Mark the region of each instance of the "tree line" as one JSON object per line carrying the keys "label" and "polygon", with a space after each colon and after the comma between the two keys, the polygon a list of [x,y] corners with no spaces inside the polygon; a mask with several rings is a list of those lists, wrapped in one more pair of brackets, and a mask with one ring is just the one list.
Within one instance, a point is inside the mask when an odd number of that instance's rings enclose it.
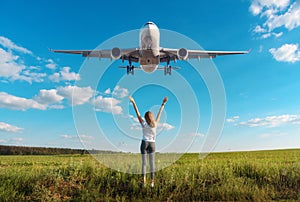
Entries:
{"label": "tree line", "polygon": [[78,149],[62,148],[58,148],[38,147],[34,147],[16,146],[12,146],[0,145],[0,155],[50,155],[69,154],[86,154],[91,152],[94,150],[90,151],[82,149]]}

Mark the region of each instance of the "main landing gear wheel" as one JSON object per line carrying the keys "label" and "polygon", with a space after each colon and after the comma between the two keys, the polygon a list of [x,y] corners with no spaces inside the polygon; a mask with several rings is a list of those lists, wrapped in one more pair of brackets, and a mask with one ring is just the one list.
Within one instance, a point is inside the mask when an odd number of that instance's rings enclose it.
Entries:
{"label": "main landing gear wheel", "polygon": [[128,66],[130,65],[127,65],[127,75],[130,74],[134,75],[134,66],[132,65]]}
{"label": "main landing gear wheel", "polygon": [[172,71],[172,67],[169,65],[167,66],[165,66],[164,69],[164,75],[171,75]]}

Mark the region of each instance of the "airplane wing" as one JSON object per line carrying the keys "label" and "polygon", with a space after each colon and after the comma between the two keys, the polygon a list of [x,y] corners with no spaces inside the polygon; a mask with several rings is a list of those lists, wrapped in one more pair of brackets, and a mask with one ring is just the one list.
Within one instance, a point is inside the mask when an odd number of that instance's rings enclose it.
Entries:
{"label": "airplane wing", "polygon": [[112,48],[114,49],[98,50],[54,50],[50,49],[51,52],[59,53],[74,54],[79,54],[83,56],[81,57],[89,57],[104,58],[128,60],[130,60],[134,62],[138,62],[139,56],[139,48],[132,48],[126,49]]}
{"label": "airplane wing", "polygon": [[[160,62],[166,62],[172,60],[182,60],[197,58],[195,59],[206,58],[214,58],[217,56],[227,55],[242,54],[246,54],[250,51],[218,51],[196,50],[188,50],[183,48],[179,49],[161,48],[160,51]],[[126,49],[112,48],[114,49],[94,50],[54,50],[50,49],[51,52],[61,53],[74,54],[80,54],[84,57],[108,58],[113,59],[122,59],[122,61],[127,60],[134,62],[139,62],[140,55],[139,52],[140,48],[130,48]]]}
{"label": "airplane wing", "polygon": [[188,50],[183,48],[179,49],[162,48],[160,49],[161,57],[161,62],[165,62],[168,59],[172,60],[181,59],[189,59],[197,58],[195,59],[206,58],[214,58],[217,56],[227,55],[242,54],[246,54],[250,52],[248,51],[217,51],[197,50]]}

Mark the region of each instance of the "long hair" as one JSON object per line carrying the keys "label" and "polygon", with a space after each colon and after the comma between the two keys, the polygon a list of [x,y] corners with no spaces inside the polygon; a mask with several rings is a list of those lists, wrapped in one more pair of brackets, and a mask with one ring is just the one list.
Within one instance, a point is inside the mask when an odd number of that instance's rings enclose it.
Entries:
{"label": "long hair", "polygon": [[151,128],[153,128],[157,125],[156,124],[153,113],[151,111],[147,111],[144,116],[147,123]]}

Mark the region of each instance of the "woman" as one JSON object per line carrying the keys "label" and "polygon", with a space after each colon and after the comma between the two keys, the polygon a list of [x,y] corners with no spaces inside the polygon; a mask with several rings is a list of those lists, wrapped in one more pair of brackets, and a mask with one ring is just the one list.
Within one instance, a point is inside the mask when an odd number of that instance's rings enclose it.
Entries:
{"label": "woman", "polygon": [[168,99],[167,97],[164,98],[162,104],[155,120],[152,112],[148,111],[144,114],[145,122],[142,118],[140,114],[136,104],[133,98],[134,97],[129,96],[129,99],[133,105],[139,121],[142,127],[143,131],[143,136],[141,144],[140,149],[142,156],[142,169],[143,185],[147,184],[146,183],[146,172],[147,154],[149,154],[150,172],[150,186],[154,188],[154,179],[155,163],[154,165],[155,157],[155,145],[156,131],[157,125],[160,119],[161,113],[163,110],[164,106]]}

